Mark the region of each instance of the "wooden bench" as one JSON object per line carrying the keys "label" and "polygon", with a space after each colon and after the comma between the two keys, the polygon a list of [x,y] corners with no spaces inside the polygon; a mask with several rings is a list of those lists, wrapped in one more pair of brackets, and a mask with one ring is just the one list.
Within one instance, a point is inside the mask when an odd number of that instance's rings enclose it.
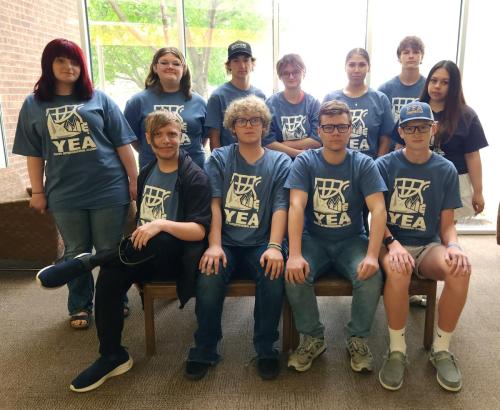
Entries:
{"label": "wooden bench", "polygon": [[[175,282],[164,282],[156,283],[146,283],[143,288],[143,293],[145,325],[146,351],[148,355],[154,355],[156,351],[154,313],[154,299],[177,299]],[[409,295],[427,295],[427,305],[425,315],[424,338],[423,344],[426,349],[430,349],[432,344],[437,285],[435,281],[412,278]],[[334,277],[324,277],[319,279],[315,285],[316,296],[352,296],[352,286],[346,279]],[[282,328],[282,348],[285,353],[294,348],[299,344],[299,336],[294,326],[292,314],[289,304],[285,302],[283,313]],[[229,297],[255,296],[255,282],[248,280],[236,280],[228,285],[226,296]]]}
{"label": "wooden bench", "polygon": [[[154,355],[156,351],[154,315],[154,300],[159,298],[168,299],[175,299],[177,298],[175,282],[171,281],[172,282],[154,282],[144,284],[143,291],[143,295],[145,322],[146,351],[148,355]],[[234,297],[255,296],[255,282],[250,280],[236,280],[228,285],[227,290],[226,297]]]}

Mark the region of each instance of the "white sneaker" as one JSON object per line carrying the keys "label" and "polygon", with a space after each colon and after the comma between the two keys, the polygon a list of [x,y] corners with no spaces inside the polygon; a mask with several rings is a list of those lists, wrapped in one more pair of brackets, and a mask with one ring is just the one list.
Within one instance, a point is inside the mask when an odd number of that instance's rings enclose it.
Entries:
{"label": "white sneaker", "polygon": [[311,366],[314,359],[320,355],[326,350],[326,346],[324,338],[319,338],[313,337],[309,335],[301,335],[301,341],[297,349],[289,356],[288,363],[288,367],[293,368],[297,371],[303,372],[308,370]]}

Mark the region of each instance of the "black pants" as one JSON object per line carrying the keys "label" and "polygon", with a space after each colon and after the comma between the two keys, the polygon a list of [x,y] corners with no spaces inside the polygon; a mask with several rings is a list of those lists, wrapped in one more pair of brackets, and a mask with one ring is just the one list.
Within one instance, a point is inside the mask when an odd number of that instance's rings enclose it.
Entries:
{"label": "black pants", "polygon": [[123,265],[118,258],[101,266],[96,285],[95,304],[95,317],[98,337],[100,342],[99,353],[104,356],[110,356],[122,350],[121,337],[124,323],[123,308],[123,298],[133,283],[143,283],[149,281],[174,280],[179,276],[181,267],[181,257],[183,249],[183,242],[167,233],[160,233],[149,241],[147,246],[140,252],[144,255],[155,255],[152,259],[138,265],[130,266]]}

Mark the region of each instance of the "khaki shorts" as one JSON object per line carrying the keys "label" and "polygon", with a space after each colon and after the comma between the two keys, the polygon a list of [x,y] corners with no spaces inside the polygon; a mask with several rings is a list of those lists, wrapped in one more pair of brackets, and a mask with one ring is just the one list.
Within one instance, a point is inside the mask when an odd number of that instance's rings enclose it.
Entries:
{"label": "khaki shorts", "polygon": [[467,173],[459,175],[459,180],[460,194],[461,200],[463,207],[455,209],[454,214],[454,219],[457,220],[460,218],[475,216],[475,211],[472,205],[473,190],[469,174]]}
{"label": "khaki shorts", "polygon": [[418,278],[423,279],[427,279],[419,273],[419,268],[421,263],[424,259],[428,252],[435,247],[442,244],[438,242],[432,242],[422,246],[404,246],[407,251],[411,254],[415,261],[415,267],[413,272]]}

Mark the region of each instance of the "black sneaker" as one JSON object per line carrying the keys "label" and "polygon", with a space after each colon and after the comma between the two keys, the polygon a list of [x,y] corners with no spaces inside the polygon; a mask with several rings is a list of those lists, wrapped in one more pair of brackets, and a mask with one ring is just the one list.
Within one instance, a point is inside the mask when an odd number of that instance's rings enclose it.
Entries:
{"label": "black sneaker", "polygon": [[102,356],[73,380],[70,386],[71,390],[79,393],[91,391],[99,387],[109,378],[123,374],[130,370],[133,364],[133,361],[130,355],[125,350],[110,357],[106,357]]}
{"label": "black sneaker", "polygon": [[191,380],[199,380],[203,378],[207,373],[208,369],[211,365],[208,363],[199,362],[195,361],[186,361],[185,374],[186,378],[190,379]]}
{"label": "black sneaker", "polygon": [[36,280],[41,287],[48,288],[58,288],[68,283],[72,280],[88,272],[87,261],[93,254],[87,253],[83,253],[72,259],[53,265],[47,266],[39,271],[36,276]]}
{"label": "black sneaker", "polygon": [[280,372],[280,363],[279,358],[257,358],[257,368],[259,376],[264,380],[272,380],[277,378]]}

